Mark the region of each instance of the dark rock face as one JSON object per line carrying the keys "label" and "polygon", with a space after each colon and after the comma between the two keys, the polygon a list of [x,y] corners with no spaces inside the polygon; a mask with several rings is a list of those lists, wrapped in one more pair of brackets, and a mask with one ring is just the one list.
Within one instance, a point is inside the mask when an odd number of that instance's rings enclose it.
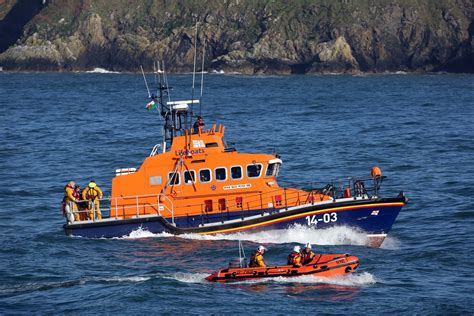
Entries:
{"label": "dark rock face", "polygon": [[[46,6],[27,23],[19,40],[0,55],[0,64],[4,69],[31,70],[78,70],[98,67],[122,71],[136,71],[141,65],[150,70],[155,60],[164,60],[167,70],[178,72],[191,71],[193,66],[195,40],[198,44],[198,61],[204,52],[206,69],[212,69],[245,73],[313,73],[330,72],[437,71],[474,72],[474,6],[471,0],[424,1],[420,0],[366,1],[341,0],[299,1],[290,2],[238,0],[230,1],[181,1],[149,0],[143,1],[121,0],[108,1],[96,0],[49,0]],[[1,26],[10,21],[8,12],[0,23],[0,32],[6,32],[7,28]],[[28,19],[32,11],[24,9],[22,20]],[[195,33],[195,20],[199,21],[199,33]],[[14,8],[25,2],[18,0]]]}

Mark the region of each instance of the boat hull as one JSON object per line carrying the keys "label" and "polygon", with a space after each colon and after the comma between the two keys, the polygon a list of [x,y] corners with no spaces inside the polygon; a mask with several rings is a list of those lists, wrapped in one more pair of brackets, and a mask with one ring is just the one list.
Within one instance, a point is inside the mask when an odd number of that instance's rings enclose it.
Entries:
{"label": "boat hull", "polygon": [[[140,229],[155,233],[165,232],[178,235],[191,233],[204,234],[221,234],[242,231],[255,231],[279,229],[284,229],[296,224],[322,229],[338,226],[350,227],[368,234],[370,243],[374,246],[380,245],[392,226],[401,209],[406,203],[405,197],[382,199],[362,199],[358,200],[348,199],[303,205],[286,209],[268,209],[228,213],[206,214],[199,216],[174,217],[174,225],[171,218],[167,218],[157,215],[148,215],[125,219],[106,219],[98,221],[84,221],[64,225],[66,235],[70,235],[94,238],[106,238],[126,236],[135,230]],[[371,241],[370,236],[374,237]]]}
{"label": "boat hull", "polygon": [[295,267],[290,265],[280,266],[244,268],[228,268],[217,271],[206,277],[206,280],[212,282],[232,282],[265,279],[280,277],[294,277],[307,275],[311,275],[319,277],[336,277],[346,275],[354,272],[359,265],[359,258],[346,254],[320,254],[315,257],[311,263],[300,267]]}

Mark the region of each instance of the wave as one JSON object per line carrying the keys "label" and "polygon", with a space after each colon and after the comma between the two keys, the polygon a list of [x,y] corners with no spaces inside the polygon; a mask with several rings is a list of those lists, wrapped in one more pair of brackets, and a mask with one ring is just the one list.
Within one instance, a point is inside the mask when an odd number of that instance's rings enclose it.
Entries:
{"label": "wave", "polygon": [[67,288],[77,286],[82,286],[89,283],[119,283],[126,282],[131,283],[144,282],[149,280],[152,278],[149,276],[111,276],[109,277],[94,277],[84,278],[73,280],[56,281],[48,282],[32,282],[19,285],[9,286],[4,286],[0,287],[0,296],[11,296],[38,291],[42,291],[59,288]]}
{"label": "wave", "polygon": [[204,279],[210,274],[202,273],[191,273],[181,272],[177,272],[170,275],[163,276],[164,279],[170,279],[185,283],[210,283]]}
{"label": "wave", "polygon": [[168,233],[153,233],[141,228],[134,231],[127,235],[115,239],[129,239],[152,238],[174,237],[192,240],[237,240],[271,244],[300,243],[304,244],[308,242],[313,244],[322,245],[367,245],[367,235],[364,233],[345,226],[341,226],[324,229],[317,229],[297,224],[291,227],[286,229],[255,232],[239,232],[235,233],[210,235],[192,234],[175,235]]}
{"label": "wave", "polygon": [[367,236],[366,234],[344,226],[328,228],[329,229],[317,229],[297,224],[287,229],[263,231],[259,232],[242,232],[226,234],[207,235],[191,234],[178,235],[176,237],[188,239],[201,240],[236,240],[249,241],[257,243],[277,244],[292,243],[310,243],[320,245],[366,245],[367,241]]}
{"label": "wave", "polygon": [[[326,278],[328,277],[319,277],[310,275],[306,275],[294,277],[280,277],[251,280],[232,282],[232,284],[249,284],[272,283],[292,284],[296,283],[301,284],[325,284],[352,287],[361,287],[376,284],[377,280],[374,275],[368,272],[364,272],[360,273],[356,273],[349,275],[338,277]],[[185,283],[201,283],[212,284],[204,279],[210,274],[200,273],[189,273],[179,272],[163,277],[165,278],[174,280]]]}
{"label": "wave", "polygon": [[[296,224],[291,227],[286,229],[255,232],[239,232],[235,233],[210,235],[192,234],[174,235],[166,232],[160,233],[153,233],[141,228],[131,232],[129,235],[113,238],[116,239],[130,239],[153,238],[163,238],[172,237],[193,240],[215,241],[224,240],[237,241],[237,240],[268,244],[275,244],[298,243],[304,244],[308,242],[317,245],[347,245],[366,246],[368,242],[366,233],[347,227],[341,226],[324,229],[317,229],[306,226]],[[395,250],[400,248],[400,242],[396,237],[387,236],[380,248],[391,250]]]}
{"label": "wave", "polygon": [[157,234],[150,232],[147,230],[141,227],[133,231],[128,235],[125,235],[121,237],[116,237],[112,239],[137,239],[155,237],[174,237],[175,235],[168,233],[157,233]]}
{"label": "wave", "polygon": [[92,73],[109,74],[117,74],[121,72],[107,70],[103,68],[94,68],[93,70],[87,71],[85,72],[88,73]]}

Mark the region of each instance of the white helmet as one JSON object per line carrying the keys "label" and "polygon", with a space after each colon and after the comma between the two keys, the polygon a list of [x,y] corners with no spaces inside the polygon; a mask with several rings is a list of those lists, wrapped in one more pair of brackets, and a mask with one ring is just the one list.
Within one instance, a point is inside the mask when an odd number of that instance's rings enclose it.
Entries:
{"label": "white helmet", "polygon": [[307,243],[305,246],[305,248],[311,249],[312,247],[310,243]]}
{"label": "white helmet", "polygon": [[300,246],[296,245],[298,246],[294,246],[293,251],[296,252],[300,252]]}
{"label": "white helmet", "polygon": [[260,245],[257,250],[260,252],[265,252],[263,251],[267,250],[264,246]]}

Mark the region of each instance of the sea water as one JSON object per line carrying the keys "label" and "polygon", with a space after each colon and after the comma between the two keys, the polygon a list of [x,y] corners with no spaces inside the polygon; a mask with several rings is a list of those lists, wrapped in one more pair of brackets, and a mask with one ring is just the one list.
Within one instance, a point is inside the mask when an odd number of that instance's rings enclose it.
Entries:
{"label": "sea water", "polygon": [[[155,144],[160,143],[162,122],[158,112],[146,112],[147,94],[141,75],[97,73],[0,73],[0,314],[175,313],[207,314],[236,313],[286,314],[295,312],[304,314],[469,313],[474,311],[474,283],[472,262],[474,249],[474,76],[439,74],[413,75],[395,74],[377,75],[275,76],[205,75],[202,108],[195,107],[194,112],[202,114],[207,127],[219,122],[226,126],[226,141],[241,152],[278,153],[284,160],[278,183],[285,186],[323,186],[332,179],[344,176],[368,176],[372,166],[378,165],[387,178],[382,189],[383,196],[394,196],[403,190],[409,199],[381,248],[365,248],[365,235],[344,226],[321,231],[298,225],[283,231],[244,232],[213,236],[154,234],[139,229],[128,236],[111,239],[91,239],[65,236],[62,227],[64,221],[60,208],[64,185],[71,179],[84,186],[93,178],[108,196],[115,169],[140,166]],[[353,275],[332,279],[307,276],[225,284],[208,283],[203,279],[238,255],[238,240],[242,240],[248,256],[261,243],[268,248],[265,258],[268,264],[283,264],[294,245],[311,242],[316,252],[354,254],[360,258],[360,268]],[[191,76],[169,76],[172,100],[191,99]],[[200,86],[198,82],[194,94],[200,95]]]}

